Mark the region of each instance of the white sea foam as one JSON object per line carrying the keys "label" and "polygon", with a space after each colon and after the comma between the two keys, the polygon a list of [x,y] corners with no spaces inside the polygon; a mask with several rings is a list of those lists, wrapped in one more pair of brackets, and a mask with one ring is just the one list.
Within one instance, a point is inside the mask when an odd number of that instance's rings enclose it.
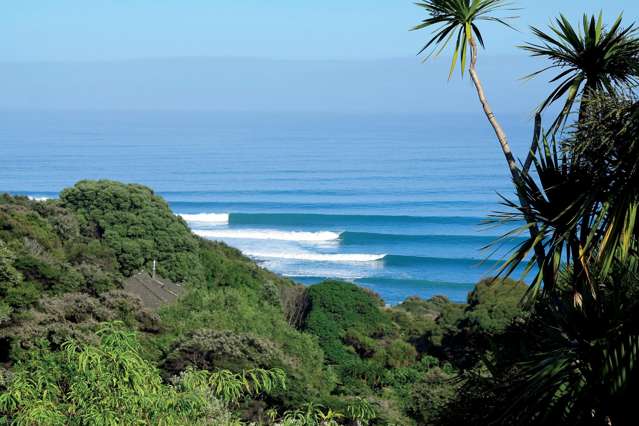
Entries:
{"label": "white sea foam", "polygon": [[381,260],[387,255],[383,254],[344,254],[340,253],[336,254],[312,253],[308,252],[246,252],[245,254],[248,256],[260,259],[277,259],[300,260],[314,261],[335,262],[343,262],[347,263],[354,262],[372,262]]}
{"label": "white sea foam", "polygon": [[52,199],[51,197],[41,196],[28,196],[29,199],[35,201],[41,202],[46,201]]}
{"label": "white sea foam", "polygon": [[315,277],[322,278],[327,277],[327,279],[337,279],[349,281],[353,281],[365,278],[367,277],[364,275],[354,273],[350,273],[346,271],[338,271],[331,269],[323,272],[314,270],[307,274],[301,273],[297,271],[293,273],[287,273],[281,274],[286,277],[294,280],[300,278]]}
{"label": "white sea foam", "polygon": [[217,225],[224,225],[229,223],[229,213],[200,213],[198,214],[178,214],[186,221],[192,223],[210,224]]}
{"label": "white sea foam", "polygon": [[196,230],[192,231],[201,237],[215,239],[222,239],[226,238],[233,239],[275,240],[286,241],[315,242],[330,241],[339,240],[340,233],[328,231],[313,232],[293,231],[283,231],[264,229],[266,230],[252,229],[231,229],[209,230]]}

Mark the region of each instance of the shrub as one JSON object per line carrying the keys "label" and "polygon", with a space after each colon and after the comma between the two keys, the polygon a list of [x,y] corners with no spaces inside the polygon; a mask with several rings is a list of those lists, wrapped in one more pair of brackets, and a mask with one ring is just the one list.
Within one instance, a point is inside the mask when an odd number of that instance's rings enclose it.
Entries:
{"label": "shrub", "polygon": [[387,357],[386,365],[390,368],[395,368],[406,367],[414,364],[417,354],[415,347],[401,340],[395,340],[389,344],[386,349]]}
{"label": "shrub", "polygon": [[441,417],[448,405],[455,397],[457,386],[450,375],[438,368],[433,368],[426,373],[422,378],[413,385],[409,402],[408,411],[412,418],[416,419],[421,425],[436,425],[441,423]]}
{"label": "shrub", "polygon": [[22,280],[22,276],[15,267],[14,264],[17,256],[9,248],[4,241],[0,240],[0,292],[5,292],[9,288],[17,286]]}
{"label": "shrub", "polygon": [[484,279],[478,283],[468,297],[468,306],[466,314],[466,324],[479,332],[493,334],[502,333],[515,318],[522,316],[524,312],[519,304],[528,288],[526,284],[521,281],[517,281],[510,279]]}
{"label": "shrub", "polygon": [[226,407],[228,403],[239,400],[243,395],[268,392],[284,386],[284,377],[280,371],[253,370],[236,374],[224,371],[212,373],[189,370],[168,385],[163,382],[157,369],[141,357],[135,335],[114,324],[107,324],[98,331],[99,341],[95,344],[84,344],[70,339],[62,345],[64,351],[55,353],[44,350],[31,351],[27,359],[16,366],[6,388],[0,397],[0,413],[3,421],[19,424],[86,425],[135,424],[157,425],[208,424],[229,425],[233,420]]}
{"label": "shrub", "polygon": [[370,337],[382,337],[390,333],[393,329],[390,319],[381,311],[379,300],[369,293],[354,284],[335,281],[328,281],[308,288],[309,310],[304,325],[304,329],[317,336],[329,362],[336,364],[341,364],[357,356],[354,350],[348,350],[342,340],[348,331]]}
{"label": "shrub", "polygon": [[149,189],[140,185],[127,185],[102,179],[101,181],[81,181],[72,188],[65,189],[60,195],[62,205],[74,211],[79,217],[83,234],[88,237],[97,237],[107,245],[115,254],[121,272],[127,276],[157,260],[157,268],[160,275],[175,281],[185,281],[202,282],[204,274],[199,259],[197,238],[193,236],[184,222],[173,214],[164,200],[157,196]]}
{"label": "shrub", "polygon": [[0,336],[4,339],[4,343],[13,346],[11,353],[14,359],[23,358],[28,351],[33,350],[44,343],[53,350],[59,349],[63,342],[70,338],[82,342],[95,342],[95,332],[99,324],[106,321],[122,320],[131,328],[149,331],[158,331],[159,317],[143,308],[140,300],[128,294],[118,291],[111,291],[103,294],[96,298],[86,294],[76,293],[69,293],[61,296],[48,298],[40,302],[39,306],[24,313],[11,324],[2,329]]}
{"label": "shrub", "polygon": [[[259,289],[226,287],[191,289],[177,304],[162,309],[160,313],[165,330],[149,342],[150,350],[157,354],[159,363],[168,357],[166,366],[169,371],[177,367],[180,352],[205,354],[213,367],[220,365],[232,366],[232,360],[238,363],[237,368],[248,364],[249,360],[261,362],[264,368],[284,368],[288,378],[287,391],[277,395],[283,405],[288,406],[298,405],[312,398],[319,398],[329,393],[334,387],[334,379],[331,373],[325,370],[323,353],[316,339],[289,326],[280,307],[272,305],[262,297]],[[234,341],[238,348],[228,347]],[[261,349],[266,349],[262,355],[256,352]],[[211,350],[222,351],[218,356]],[[202,366],[210,364],[203,361]]]}
{"label": "shrub", "polygon": [[165,359],[163,368],[170,374],[176,374],[190,367],[204,370],[225,369],[233,370],[257,367],[264,368],[273,367],[283,362],[284,355],[271,341],[249,334],[238,334],[228,331],[216,331],[208,329],[196,331],[178,341]]}

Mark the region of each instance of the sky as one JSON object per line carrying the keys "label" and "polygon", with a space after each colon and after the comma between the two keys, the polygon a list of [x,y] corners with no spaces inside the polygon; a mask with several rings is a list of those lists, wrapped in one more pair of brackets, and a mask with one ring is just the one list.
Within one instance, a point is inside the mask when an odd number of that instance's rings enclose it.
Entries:
{"label": "sky", "polygon": [[[419,49],[428,33],[407,31],[421,20],[422,12],[409,0],[77,0],[6,0],[3,4],[0,20],[0,61],[103,61],[139,58],[174,57],[252,57],[302,60],[347,59],[371,59],[409,57]],[[514,47],[528,37],[528,25],[545,26],[551,17],[561,12],[574,19],[585,11],[596,12],[602,9],[610,19],[623,11],[628,20],[639,19],[639,0],[518,0],[513,3],[521,8],[516,25],[520,31],[516,32],[491,24],[484,29],[489,48],[487,55],[522,54]]]}
{"label": "sky", "polygon": [[[408,0],[4,0],[0,20],[0,109],[88,109],[282,111],[306,111],[396,113],[477,112],[477,99],[469,80],[456,77],[448,82],[446,57],[424,64],[415,56],[430,33],[408,31],[424,17],[423,11]],[[479,72],[496,111],[530,115],[549,88],[546,78],[524,83],[520,78],[546,65],[525,55],[516,45],[530,39],[529,25],[544,26],[561,11],[574,21],[585,11],[596,13],[603,8],[608,23],[623,11],[627,22],[639,19],[639,0],[519,0],[514,3],[521,18],[515,22],[518,32],[488,22],[481,27],[488,49],[480,55]]]}

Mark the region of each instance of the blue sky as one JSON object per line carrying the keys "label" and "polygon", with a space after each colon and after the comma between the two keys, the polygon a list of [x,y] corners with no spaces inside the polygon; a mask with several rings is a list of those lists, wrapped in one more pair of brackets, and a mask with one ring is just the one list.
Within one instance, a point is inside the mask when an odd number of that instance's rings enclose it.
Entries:
{"label": "blue sky", "polygon": [[[4,2],[0,18],[0,61],[82,61],[181,56],[243,56],[288,59],[323,59],[407,57],[414,54],[427,34],[406,31],[420,20],[421,12],[410,0],[327,0],[321,1],[299,0],[14,0]],[[585,11],[594,12],[602,9],[610,19],[623,10],[628,21],[639,19],[639,0],[520,0],[515,3],[522,8],[517,26],[521,29],[519,33],[488,25],[485,30],[491,55],[510,54],[518,52],[513,46],[526,39],[529,25],[546,25],[551,16],[562,12],[573,18]]]}

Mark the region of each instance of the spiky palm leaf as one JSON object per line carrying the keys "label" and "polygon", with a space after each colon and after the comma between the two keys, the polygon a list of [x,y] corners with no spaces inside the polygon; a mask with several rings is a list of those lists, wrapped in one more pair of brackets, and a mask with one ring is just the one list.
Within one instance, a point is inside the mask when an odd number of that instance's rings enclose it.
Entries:
{"label": "spiky palm leaf", "polygon": [[622,420],[633,409],[627,405],[633,397],[639,383],[639,372],[637,366],[639,350],[639,325],[636,313],[639,306],[637,301],[638,281],[637,268],[623,263],[617,263],[612,274],[597,278],[599,291],[598,298],[585,298],[581,306],[577,307],[573,304],[570,292],[556,293],[537,306],[530,327],[529,335],[537,349],[528,359],[517,365],[517,378],[508,391],[516,396],[508,410],[502,414],[506,418],[529,424],[605,424],[604,419]]}
{"label": "spiky palm leaf", "polygon": [[[524,174],[519,192],[526,204],[505,201],[515,211],[500,218],[508,220],[530,217],[540,230],[539,239],[547,254],[540,260],[549,267],[538,273],[528,296],[540,293],[543,297],[531,298],[533,311],[528,338],[534,347],[526,362],[516,365],[516,383],[506,392],[517,396],[504,415],[510,423],[555,424],[629,424],[622,421],[631,417],[632,403],[639,388],[639,371],[637,367],[639,348],[639,216],[639,105],[633,97],[616,98],[597,93],[583,104],[582,117],[571,136],[559,146],[550,138],[541,139],[533,161],[534,172]],[[502,270],[508,273],[525,260],[534,242],[532,238],[519,245]]]}
{"label": "spiky palm leaf", "polygon": [[[537,239],[530,238],[523,242],[507,261],[501,271],[509,274],[527,258],[536,243],[543,244],[546,256],[540,260],[534,252],[527,269],[532,269],[533,262],[549,266],[539,271],[530,292],[534,296],[543,287],[546,292],[554,291],[555,277],[564,265],[569,265],[577,275],[574,280],[578,298],[586,291],[593,291],[589,270],[593,264],[604,274],[608,273],[615,260],[631,262],[638,256],[639,228],[639,126],[639,101],[613,98],[602,94],[593,97],[584,103],[582,121],[568,140],[563,142],[561,149],[551,139],[543,138],[538,141],[538,150],[533,162],[534,173],[523,173],[519,190],[521,203],[505,200],[512,213],[497,215],[497,220],[510,221],[527,217],[540,229]],[[531,224],[527,224],[511,233],[519,233]]]}
{"label": "spiky palm leaf", "polygon": [[639,102],[600,96],[589,101],[579,131],[583,135],[577,147],[581,156],[589,158],[589,162],[595,170],[605,169],[608,183],[607,201],[597,219],[601,224],[598,259],[604,272],[608,271],[616,259],[626,262],[639,256],[639,169]]}
{"label": "spiky palm leaf", "polygon": [[[541,138],[539,142],[538,153],[533,160],[534,174],[528,173],[523,174],[520,182],[519,197],[525,200],[524,206],[504,197],[504,203],[512,212],[495,215],[496,222],[518,222],[525,219],[529,222],[507,234],[506,238],[522,233],[534,224],[539,229],[535,238],[528,238],[518,246],[500,269],[500,273],[511,274],[522,262],[526,263],[525,271],[529,272],[540,264],[544,266],[537,269],[536,275],[528,293],[529,300],[534,300],[541,290],[551,292],[555,290],[556,278],[564,262],[580,264],[580,271],[587,271],[587,260],[583,255],[588,235],[581,235],[581,226],[590,226],[591,211],[599,195],[593,187],[590,175],[581,170],[561,153],[556,143],[548,138]],[[543,245],[545,256],[539,260],[533,248],[538,244]]]}
{"label": "spiky palm leaf", "polygon": [[465,71],[471,39],[475,36],[481,46],[484,47],[484,41],[478,26],[478,21],[490,21],[499,23],[512,28],[507,21],[516,17],[512,16],[501,17],[492,15],[501,10],[514,10],[509,8],[511,2],[503,0],[424,0],[415,4],[427,11],[429,16],[411,30],[420,30],[434,27],[433,35],[418,54],[426,53],[425,61],[432,56],[437,56],[447,47],[453,38],[455,38],[455,46],[449,73],[449,80],[451,77],[459,60],[463,77]]}
{"label": "spiky palm leaf", "polygon": [[550,25],[550,32],[545,32],[538,28],[531,27],[533,33],[540,42],[526,44],[521,47],[536,57],[541,57],[551,61],[550,65],[526,77],[531,78],[555,68],[560,72],[551,79],[549,83],[559,83],[539,107],[539,111],[544,111],[547,107],[565,96],[565,101],[561,111],[554,121],[551,129],[558,129],[567,119],[578,97],[592,91],[603,91],[609,93],[635,86],[639,80],[639,40],[636,26],[623,27],[621,14],[609,28],[603,24],[603,15],[599,13],[599,17],[583,15],[581,26],[574,27],[563,14]]}

